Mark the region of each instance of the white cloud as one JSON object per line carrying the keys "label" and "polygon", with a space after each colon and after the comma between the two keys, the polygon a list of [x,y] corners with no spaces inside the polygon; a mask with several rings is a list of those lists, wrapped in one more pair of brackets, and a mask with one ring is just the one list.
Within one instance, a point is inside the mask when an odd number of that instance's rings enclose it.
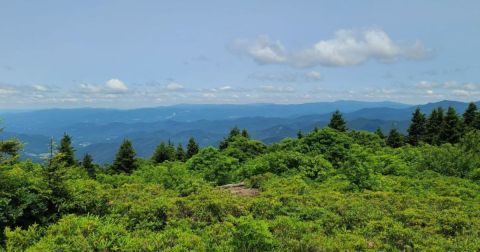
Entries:
{"label": "white cloud", "polygon": [[250,74],[248,78],[261,81],[268,82],[292,82],[290,83],[297,82],[316,82],[322,80],[322,76],[319,72],[315,71],[311,71],[309,72],[296,72],[276,73],[265,73],[259,72]]}
{"label": "white cloud", "polygon": [[295,92],[295,89],[292,87],[286,86],[288,87],[277,86],[269,85],[265,85],[260,87],[260,90],[267,93],[291,93]]}
{"label": "white cloud", "polygon": [[357,65],[373,59],[382,62],[393,62],[400,58],[419,59],[426,57],[430,52],[419,40],[410,45],[408,44],[403,45],[392,40],[387,33],[380,29],[374,28],[359,32],[352,30],[340,30],[336,32],[333,39],[319,41],[312,47],[296,53],[293,60],[295,65],[302,67],[306,67],[318,65],[333,66],[348,66]]}
{"label": "white cloud", "polygon": [[184,86],[176,82],[171,82],[167,84],[166,89],[169,91],[183,91],[185,90]]}
{"label": "white cloud", "polygon": [[108,89],[115,92],[124,92],[128,90],[128,88],[125,84],[125,83],[118,79],[116,79],[115,78],[107,81],[106,84],[105,84]]}
{"label": "white cloud", "polygon": [[8,89],[0,88],[0,95],[6,95],[16,93],[16,90],[10,89]]}
{"label": "white cloud", "polygon": [[312,71],[305,74],[305,75],[307,79],[314,80],[320,80],[322,79],[322,75],[318,72],[316,71]]}
{"label": "white cloud", "polygon": [[262,64],[273,64],[286,63],[287,59],[286,51],[283,45],[278,41],[271,41],[268,36],[262,35],[253,40],[243,39],[238,39],[233,42],[232,49],[236,52],[247,55],[253,58],[257,63]]}
{"label": "white cloud", "polygon": [[35,91],[41,92],[45,92],[49,90],[46,86],[40,85],[36,84],[38,85],[34,85],[32,86]]}
{"label": "white cloud", "polygon": [[376,60],[383,63],[393,62],[401,58],[411,59],[416,60],[426,58],[432,51],[425,47],[421,41],[417,40],[412,43],[402,43],[392,40],[388,34],[381,29],[377,28],[372,28],[363,30],[338,30],[332,39],[320,40],[311,47],[301,50],[293,50],[289,52],[280,41],[271,41],[268,36],[261,36],[254,40],[242,39],[238,39],[233,42],[232,48],[236,51],[249,56],[255,60],[258,64],[289,64],[298,67],[310,67],[318,65],[329,66],[349,66],[361,64],[370,60]]}

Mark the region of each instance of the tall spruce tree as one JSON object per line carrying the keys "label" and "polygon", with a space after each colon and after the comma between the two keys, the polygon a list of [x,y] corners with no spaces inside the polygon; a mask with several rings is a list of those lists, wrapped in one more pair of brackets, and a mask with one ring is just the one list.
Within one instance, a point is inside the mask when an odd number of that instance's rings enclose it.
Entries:
{"label": "tall spruce tree", "polygon": [[302,139],[304,136],[303,132],[300,130],[297,132],[297,137],[298,139]]}
{"label": "tall spruce tree", "polygon": [[[235,137],[243,135],[242,134],[242,133],[238,127],[236,125],[235,127],[231,129],[228,136],[221,141],[218,148],[222,150],[227,148],[229,144]],[[248,132],[245,130],[247,136],[248,138]]]}
{"label": "tall spruce tree", "polygon": [[382,128],[377,128],[375,132],[374,133],[382,139],[385,139],[385,136],[382,130],[380,129]]}
{"label": "tall spruce tree", "polygon": [[431,114],[430,115],[427,120],[426,127],[426,140],[429,144],[436,145],[440,144],[441,142],[440,138],[440,134],[442,130],[444,122],[444,112],[443,108],[439,107],[437,108],[432,110]]}
{"label": "tall spruce tree", "polygon": [[162,163],[166,161],[174,161],[176,158],[176,154],[175,149],[173,145],[169,140],[168,143],[162,142],[157,146],[154,153],[152,157],[152,161],[156,163]]}
{"label": "tall spruce tree", "polygon": [[95,179],[96,177],[96,175],[95,166],[94,166],[92,157],[90,154],[86,153],[83,158],[82,165],[83,167],[87,172],[90,178]]}
{"label": "tall spruce tree", "polygon": [[72,166],[76,164],[75,156],[74,153],[74,149],[72,146],[71,137],[66,133],[64,133],[64,135],[61,140],[60,144],[58,148],[58,154],[57,152],[58,157],[58,161],[63,163],[68,166]]}
{"label": "tall spruce tree", "polygon": [[407,131],[408,131],[408,141],[410,144],[415,146],[426,139],[426,120],[425,115],[419,110],[421,109],[417,107],[415,111],[412,115],[411,122],[409,127]]}
{"label": "tall spruce tree", "polygon": [[460,123],[460,119],[456,112],[454,108],[450,106],[448,109],[444,119],[444,123],[440,134],[440,139],[441,143],[452,143],[452,144],[456,143],[460,140],[461,132]]}
{"label": "tall spruce tree", "polygon": [[475,127],[475,123],[478,111],[477,110],[477,106],[474,104],[476,103],[470,102],[468,106],[463,115],[463,121],[464,127],[466,130],[471,129]]}
{"label": "tall spruce tree", "polygon": [[342,132],[346,132],[347,130],[347,128],[345,120],[344,120],[342,115],[339,110],[336,110],[332,115],[329,123],[328,126],[329,127],[333,129],[335,129]]}
{"label": "tall spruce tree", "polygon": [[241,136],[242,136],[246,138],[250,139],[250,135],[246,129],[243,129],[241,132]]}
{"label": "tall spruce tree", "polygon": [[176,151],[176,159],[179,161],[185,161],[186,159],[186,153],[182,145],[183,144],[178,144]]}
{"label": "tall spruce tree", "polygon": [[193,137],[191,137],[188,142],[187,147],[186,158],[188,159],[190,158],[199,152],[199,146]]}
{"label": "tall spruce tree", "polygon": [[122,172],[126,173],[130,173],[137,169],[138,168],[138,164],[136,158],[136,154],[131,142],[128,139],[124,139],[124,140],[119,149],[116,155],[116,157],[112,166],[112,170],[116,173],[120,173]]}
{"label": "tall spruce tree", "polygon": [[396,128],[392,128],[389,133],[386,143],[389,146],[393,148],[397,148],[403,146],[404,142],[403,140],[403,136],[401,134]]}

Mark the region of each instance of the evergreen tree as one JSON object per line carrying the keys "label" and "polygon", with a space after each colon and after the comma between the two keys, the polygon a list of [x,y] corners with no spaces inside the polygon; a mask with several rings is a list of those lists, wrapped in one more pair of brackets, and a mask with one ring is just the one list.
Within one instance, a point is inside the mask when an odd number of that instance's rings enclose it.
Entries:
{"label": "evergreen tree", "polygon": [[303,132],[300,130],[297,132],[297,137],[298,139],[302,139],[304,136]]}
{"label": "evergreen tree", "polygon": [[186,153],[182,145],[183,144],[178,144],[176,151],[176,159],[180,161],[185,161],[186,159]]}
{"label": "evergreen tree", "polygon": [[463,115],[463,122],[465,129],[469,129],[474,128],[477,115],[478,111],[477,110],[477,106],[474,104],[476,103],[471,102],[468,106]]}
{"label": "evergreen tree", "polygon": [[328,125],[329,128],[335,129],[342,132],[346,132],[347,130],[346,123],[344,120],[340,111],[336,110],[332,115],[330,122]]}
{"label": "evergreen tree", "polygon": [[250,139],[250,136],[247,130],[245,129],[243,129],[241,133],[241,137],[242,136],[246,138]]}
{"label": "evergreen tree", "polygon": [[440,134],[443,127],[444,119],[444,112],[443,108],[439,107],[432,111],[428,119],[427,118],[426,129],[426,141],[430,144],[436,145],[440,144]]}
{"label": "evergreen tree", "polygon": [[186,158],[188,159],[190,158],[199,152],[199,145],[198,145],[193,137],[191,137],[187,145],[187,149]]}
{"label": "evergreen tree", "polygon": [[440,139],[441,143],[457,143],[460,139],[460,119],[455,110],[453,107],[449,107],[446,114],[444,119],[444,123],[440,134]]}
{"label": "evergreen tree", "polygon": [[59,155],[58,160],[58,161],[63,162],[68,166],[72,166],[76,164],[74,153],[74,149],[71,144],[71,138],[68,134],[64,133],[64,135],[62,139],[61,140],[59,148],[58,146],[58,151],[57,155]]}
{"label": "evergreen tree", "polygon": [[392,128],[390,131],[386,142],[388,146],[392,147],[393,148],[397,148],[403,146],[403,137],[400,133],[396,128]]}
{"label": "evergreen tree", "polygon": [[96,177],[96,173],[95,169],[91,155],[87,153],[86,155],[85,153],[82,163],[83,168],[87,171],[87,172],[90,178],[95,179]]}
{"label": "evergreen tree", "polygon": [[138,168],[138,164],[137,163],[135,150],[133,148],[132,144],[129,140],[125,139],[124,140],[119,149],[116,155],[116,157],[112,166],[112,170],[117,173],[123,172],[128,173],[130,173]]}
{"label": "evergreen tree", "polygon": [[167,143],[161,142],[156,148],[154,153],[152,157],[152,161],[156,163],[162,163],[166,161],[174,161],[176,158],[176,154],[175,149],[172,143],[170,141]]}
{"label": "evergreen tree", "polygon": [[425,115],[421,112],[419,108],[418,107],[412,115],[412,117],[410,125],[408,129],[408,142],[412,145],[417,145],[421,142],[425,140],[426,136],[426,120]]}
{"label": "evergreen tree", "polygon": [[381,139],[385,139],[385,136],[382,130],[380,129],[382,128],[377,128],[375,132],[373,132],[381,138]]}
{"label": "evergreen tree", "polygon": [[[227,148],[229,143],[236,137],[242,135],[241,131],[240,130],[236,125],[234,128],[232,128],[228,136],[221,141],[219,145],[219,149],[222,150]],[[248,136],[248,133],[247,134]]]}

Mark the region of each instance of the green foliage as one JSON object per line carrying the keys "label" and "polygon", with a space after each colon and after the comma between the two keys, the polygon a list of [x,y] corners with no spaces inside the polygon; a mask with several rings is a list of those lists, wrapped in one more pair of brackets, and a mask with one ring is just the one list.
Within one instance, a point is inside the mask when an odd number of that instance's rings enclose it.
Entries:
{"label": "green foliage", "polygon": [[444,112],[443,108],[439,107],[439,108],[433,110],[427,120],[426,129],[427,127],[427,136],[426,138],[428,143],[435,145],[442,143],[440,135],[443,129],[444,125]]}
{"label": "green foliage", "polygon": [[343,132],[347,131],[347,128],[345,120],[343,118],[341,113],[338,110],[333,113],[329,123],[328,126],[329,127],[336,130]]}
{"label": "green foliage", "polygon": [[426,120],[425,115],[419,110],[421,109],[417,107],[417,108],[413,114],[412,117],[410,125],[407,131],[408,131],[408,135],[407,139],[409,144],[413,145],[417,145],[422,142],[426,139],[426,134],[427,130],[426,125]]}
{"label": "green foliage", "polygon": [[136,154],[130,141],[126,139],[125,138],[119,149],[116,155],[116,157],[113,164],[111,168],[113,172],[118,173],[122,172],[126,173],[130,173],[138,168],[138,166],[136,158]]}
{"label": "green foliage", "polygon": [[[480,240],[480,131],[471,128],[467,131],[459,131],[460,139],[439,146],[453,117],[451,112],[444,117],[437,133],[431,126],[432,116],[427,120],[426,142],[432,141],[433,146],[420,140],[411,145],[391,144],[403,140],[399,132],[396,140],[384,139],[378,134],[358,131],[344,132],[331,128],[317,129],[298,138],[290,138],[269,146],[249,138],[248,132],[234,129],[221,150],[210,146],[200,151],[194,140],[188,144],[186,156],[190,158],[184,162],[182,156],[183,148],[165,145],[173,154],[173,158],[158,163],[136,158],[131,143],[124,142],[111,169],[94,165],[87,154],[80,165],[67,165],[64,154],[60,153],[44,166],[27,161],[11,161],[0,163],[0,251],[313,251],[480,251]],[[437,108],[434,117],[438,119],[443,112]],[[411,129],[409,133],[413,136],[419,131]]]}
{"label": "green foliage", "polygon": [[83,159],[82,164],[83,167],[87,172],[90,178],[95,179],[96,177],[96,172],[95,167],[93,163],[93,160],[90,154],[86,153],[88,154],[85,154]]}
{"label": "green foliage", "polygon": [[453,107],[449,107],[446,114],[444,118],[444,122],[443,127],[440,133],[441,144],[442,143],[458,143],[459,140],[461,136],[460,119],[457,114],[454,108]]}
{"label": "green foliage", "polygon": [[231,183],[233,178],[232,171],[236,169],[238,165],[238,160],[235,158],[229,157],[223,154],[218,150],[212,147],[207,147],[201,151],[187,162],[187,166],[189,170],[197,172],[201,174],[205,180],[212,182],[215,184],[220,185]]}
{"label": "green foliage", "polygon": [[400,132],[395,128],[392,128],[390,131],[387,139],[386,142],[387,145],[393,148],[397,148],[403,146],[404,144],[404,138]]}
{"label": "green foliage", "polygon": [[74,153],[74,149],[72,145],[71,138],[66,132],[61,140],[60,145],[58,148],[58,161],[61,162],[65,163],[66,166],[72,166],[76,164],[75,156]]}
{"label": "green foliage", "polygon": [[196,142],[194,138],[190,138],[188,143],[187,146],[186,158],[188,159],[195,155],[199,152],[199,146]]}
{"label": "green foliage", "polygon": [[176,151],[172,143],[169,141],[168,143],[162,142],[157,146],[154,153],[152,157],[152,161],[155,163],[162,163],[166,161],[172,161],[176,160]]}
{"label": "green foliage", "polygon": [[181,161],[182,161],[182,162],[186,160],[187,155],[181,144],[178,144],[177,149],[175,151],[176,160]]}

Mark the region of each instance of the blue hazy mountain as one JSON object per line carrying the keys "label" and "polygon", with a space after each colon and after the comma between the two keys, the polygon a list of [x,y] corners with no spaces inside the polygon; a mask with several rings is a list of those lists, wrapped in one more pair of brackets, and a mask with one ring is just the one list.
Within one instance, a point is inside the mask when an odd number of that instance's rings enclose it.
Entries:
{"label": "blue hazy mountain", "polygon": [[411,105],[389,102],[338,101],[315,103],[279,105],[272,104],[224,105],[183,105],[125,110],[88,108],[76,109],[53,109],[33,111],[5,112],[0,114],[5,130],[0,136],[1,138],[16,137],[25,143],[24,156],[37,160],[48,151],[48,143],[51,136],[58,140],[65,131],[73,137],[77,154],[91,153],[97,162],[104,163],[112,160],[121,141],[125,138],[131,138],[139,156],[148,157],[160,141],[170,141],[184,144],[193,136],[202,146],[215,145],[235,126],[248,129],[253,138],[269,143],[288,137],[295,137],[299,130],[306,132],[316,127],[324,127],[328,122],[332,113],[337,109],[344,113],[349,129],[373,131],[379,127],[386,132],[394,126],[404,132],[408,126],[411,115],[417,106],[427,113],[439,106],[445,107],[452,106],[461,114],[466,109],[467,103],[452,101],[444,101],[420,105]]}

